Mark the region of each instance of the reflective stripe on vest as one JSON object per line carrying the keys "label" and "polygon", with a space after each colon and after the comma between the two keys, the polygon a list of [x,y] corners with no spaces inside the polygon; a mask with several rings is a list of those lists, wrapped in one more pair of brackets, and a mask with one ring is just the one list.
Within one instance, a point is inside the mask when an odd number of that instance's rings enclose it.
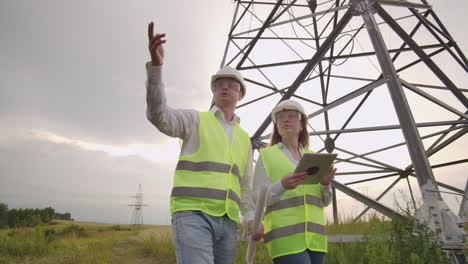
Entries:
{"label": "reflective stripe on vest", "polygon": [[201,171],[209,171],[216,172],[227,173],[231,172],[239,178],[239,182],[241,178],[239,169],[237,165],[235,163],[233,166],[231,171],[230,169],[230,165],[222,163],[212,162],[194,162],[186,160],[179,160],[175,170]]}
{"label": "reflective stripe on vest", "polygon": [[174,187],[172,190],[171,197],[191,197],[204,198],[220,200],[225,200],[227,195],[229,199],[235,201],[240,207],[240,199],[238,195],[234,191],[230,190],[229,191],[213,189],[209,188],[189,187]]}
{"label": "reflective stripe on vest", "polygon": [[[293,197],[285,200],[281,200],[273,205],[274,206],[268,206],[266,209],[265,215],[273,211],[289,208],[304,205],[304,198],[303,196],[299,196],[297,197]],[[312,205],[323,208],[323,204],[322,199],[319,198],[311,195],[306,195],[306,203]]]}
{"label": "reflective stripe on vest", "polygon": [[268,233],[264,235],[264,239],[265,243],[267,243],[272,240],[275,239],[283,237],[289,236],[300,233],[304,233],[306,229],[309,232],[315,233],[323,235],[326,235],[326,230],[325,226],[321,225],[311,222],[307,222],[305,223],[301,223],[293,225],[283,227],[275,229]]}

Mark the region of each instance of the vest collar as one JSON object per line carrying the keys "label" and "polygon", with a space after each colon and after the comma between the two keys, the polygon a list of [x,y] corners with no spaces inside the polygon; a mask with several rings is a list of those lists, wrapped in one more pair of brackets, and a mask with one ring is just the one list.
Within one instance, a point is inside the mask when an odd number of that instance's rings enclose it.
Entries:
{"label": "vest collar", "polygon": [[[224,118],[224,114],[216,105],[212,105],[214,106],[210,109],[210,111],[217,119],[221,119],[221,120],[225,121]],[[241,123],[240,122],[240,118],[234,112],[233,120],[227,124]]]}
{"label": "vest collar", "polygon": [[[290,152],[288,148],[281,142],[279,142],[276,144],[280,150]],[[303,153],[303,149],[302,145],[299,145],[299,151],[302,158]]]}

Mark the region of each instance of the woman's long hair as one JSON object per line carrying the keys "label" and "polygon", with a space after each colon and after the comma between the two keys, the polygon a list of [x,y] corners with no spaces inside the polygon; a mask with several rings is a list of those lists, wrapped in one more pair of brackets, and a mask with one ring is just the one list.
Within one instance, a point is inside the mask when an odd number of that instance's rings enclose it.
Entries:
{"label": "woman's long hair", "polygon": [[[308,148],[309,146],[309,135],[307,129],[307,118],[303,115],[301,113],[301,120],[302,130],[299,134],[298,141],[299,145],[303,148]],[[270,140],[270,144],[268,145],[272,146],[278,143],[282,140],[281,136],[278,131],[277,124],[278,123],[274,123],[273,133],[272,134]]]}

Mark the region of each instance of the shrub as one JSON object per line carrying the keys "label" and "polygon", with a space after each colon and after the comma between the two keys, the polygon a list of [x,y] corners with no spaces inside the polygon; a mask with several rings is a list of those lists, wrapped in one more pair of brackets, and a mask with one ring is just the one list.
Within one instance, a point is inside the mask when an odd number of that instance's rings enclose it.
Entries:
{"label": "shrub", "polygon": [[63,235],[72,234],[78,237],[84,237],[89,236],[84,228],[77,225],[70,225],[63,229],[60,233],[60,235]]}
{"label": "shrub", "polygon": [[44,232],[44,236],[47,242],[49,243],[55,239],[57,234],[56,230],[52,228],[48,228],[43,231]]}
{"label": "shrub", "polygon": [[109,228],[110,230],[119,231],[131,231],[132,229],[128,227],[122,227],[119,225],[116,225],[112,226]]}
{"label": "shrub", "polygon": [[43,256],[47,254],[49,250],[48,245],[50,241],[48,241],[43,232],[37,229],[32,232],[21,232],[13,231],[8,233],[7,235],[0,239],[0,255],[9,256],[19,257],[28,256]]}
{"label": "shrub", "polygon": [[416,264],[423,263],[427,264],[438,263],[449,263],[442,251],[441,246],[437,239],[437,236],[425,225],[420,223],[410,215],[406,215],[405,218],[392,221],[390,229],[382,227],[380,218],[374,219],[372,224],[373,228],[372,232],[366,235],[366,247],[363,259],[363,263],[376,263],[380,264],[385,263],[412,263]]}

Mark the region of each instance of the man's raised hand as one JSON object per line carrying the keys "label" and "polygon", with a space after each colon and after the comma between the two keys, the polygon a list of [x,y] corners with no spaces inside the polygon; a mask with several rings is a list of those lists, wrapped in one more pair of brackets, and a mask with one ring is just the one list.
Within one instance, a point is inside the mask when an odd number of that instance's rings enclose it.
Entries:
{"label": "man's raised hand", "polygon": [[158,66],[163,64],[164,58],[164,49],[162,44],[166,42],[167,41],[163,39],[161,39],[167,35],[165,34],[158,34],[154,35],[154,22],[150,22],[148,25],[149,52],[150,52],[152,64],[154,66]]}

